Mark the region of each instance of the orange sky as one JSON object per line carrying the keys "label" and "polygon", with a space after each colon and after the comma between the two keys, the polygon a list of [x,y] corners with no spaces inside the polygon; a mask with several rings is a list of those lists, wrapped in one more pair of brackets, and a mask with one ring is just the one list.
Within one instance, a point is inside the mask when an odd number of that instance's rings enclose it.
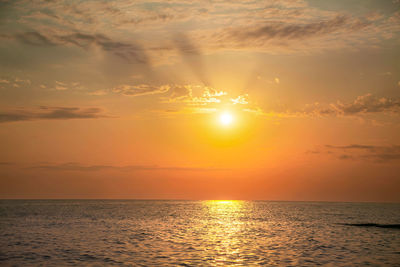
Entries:
{"label": "orange sky", "polygon": [[[184,199],[241,199],[343,201],[400,201],[400,23],[399,2],[373,0],[361,1],[292,1],[286,0],[232,3],[228,1],[193,2],[180,0],[171,2],[123,1],[83,1],[77,6],[68,1],[50,2],[2,1],[0,18],[0,198],[139,198]],[[224,111],[232,116],[232,123],[224,126],[219,120]]]}

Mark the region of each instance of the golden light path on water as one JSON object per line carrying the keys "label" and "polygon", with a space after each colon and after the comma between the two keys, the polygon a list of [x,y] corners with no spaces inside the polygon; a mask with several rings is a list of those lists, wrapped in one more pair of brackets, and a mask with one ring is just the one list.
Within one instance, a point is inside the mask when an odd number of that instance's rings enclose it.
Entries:
{"label": "golden light path on water", "polygon": [[208,242],[215,245],[212,249],[217,253],[213,254],[218,256],[215,259],[215,263],[220,264],[225,264],[229,263],[239,264],[244,261],[239,255],[241,251],[241,240],[240,236],[243,231],[245,226],[243,222],[240,218],[244,215],[245,209],[245,202],[238,200],[211,200],[202,202],[208,211],[208,229],[206,238]]}

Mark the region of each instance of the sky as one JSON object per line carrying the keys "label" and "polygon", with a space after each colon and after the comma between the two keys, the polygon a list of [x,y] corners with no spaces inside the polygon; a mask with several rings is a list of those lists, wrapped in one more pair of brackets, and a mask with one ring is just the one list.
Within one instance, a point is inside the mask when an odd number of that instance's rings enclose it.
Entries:
{"label": "sky", "polygon": [[[227,199],[313,201],[357,201],[400,202],[400,0],[340,0],[200,1],[182,0],[160,1],[72,1],[0,0],[0,198],[112,198],[135,199]],[[224,124],[220,116],[227,116],[233,121]]]}

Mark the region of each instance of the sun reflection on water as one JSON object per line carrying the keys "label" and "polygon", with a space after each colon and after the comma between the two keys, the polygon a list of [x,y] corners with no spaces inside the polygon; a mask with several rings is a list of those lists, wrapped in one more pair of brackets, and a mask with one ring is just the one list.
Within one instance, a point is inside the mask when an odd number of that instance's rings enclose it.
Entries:
{"label": "sun reflection on water", "polygon": [[223,263],[239,264],[243,260],[240,258],[241,244],[240,240],[243,240],[243,231],[245,226],[243,220],[241,219],[245,214],[245,201],[233,200],[212,200],[203,202],[205,210],[208,219],[205,226],[207,229],[207,233],[205,238],[209,244],[215,244],[212,248],[215,252],[215,256],[214,260],[216,264]]}

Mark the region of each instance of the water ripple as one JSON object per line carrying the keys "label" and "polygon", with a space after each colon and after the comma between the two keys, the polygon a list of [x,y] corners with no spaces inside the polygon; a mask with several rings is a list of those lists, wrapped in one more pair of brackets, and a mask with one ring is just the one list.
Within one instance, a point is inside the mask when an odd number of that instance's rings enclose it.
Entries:
{"label": "water ripple", "polygon": [[363,265],[393,266],[400,264],[400,237],[398,233],[400,218],[400,204],[327,203],[240,201],[108,201],[104,200],[14,201],[2,200],[0,204],[0,266],[20,265],[25,266],[66,266],[70,265],[87,266],[231,266],[274,265],[297,266],[332,265],[336,266]]}

